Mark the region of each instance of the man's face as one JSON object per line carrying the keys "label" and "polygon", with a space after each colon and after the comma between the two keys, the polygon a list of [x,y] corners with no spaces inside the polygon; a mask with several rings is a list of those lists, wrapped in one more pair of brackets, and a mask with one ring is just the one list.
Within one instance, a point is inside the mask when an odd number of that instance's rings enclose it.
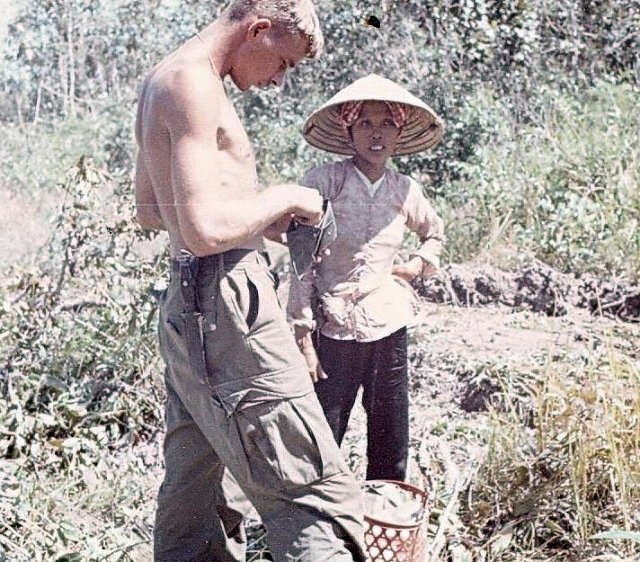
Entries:
{"label": "man's face", "polygon": [[292,35],[276,31],[273,26],[265,28],[250,29],[250,35],[235,57],[230,74],[235,84],[243,91],[255,86],[260,87],[279,86],[283,84],[286,72],[307,56],[308,40],[301,34]]}
{"label": "man's face", "polygon": [[373,164],[383,164],[395,151],[400,131],[394,123],[391,112],[384,102],[376,101],[367,101],[363,105],[360,115],[350,129],[356,154],[362,159]]}

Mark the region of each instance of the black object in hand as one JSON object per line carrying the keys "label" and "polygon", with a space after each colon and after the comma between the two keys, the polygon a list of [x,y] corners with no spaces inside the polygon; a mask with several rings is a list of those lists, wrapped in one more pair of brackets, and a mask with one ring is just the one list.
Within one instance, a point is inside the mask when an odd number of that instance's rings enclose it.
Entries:
{"label": "black object in hand", "polygon": [[337,236],[337,228],[333,211],[329,200],[325,200],[323,206],[324,213],[320,224],[316,226],[306,225],[296,220],[292,220],[286,234],[293,270],[298,279],[303,279],[304,275],[309,271],[316,260],[331,244]]}

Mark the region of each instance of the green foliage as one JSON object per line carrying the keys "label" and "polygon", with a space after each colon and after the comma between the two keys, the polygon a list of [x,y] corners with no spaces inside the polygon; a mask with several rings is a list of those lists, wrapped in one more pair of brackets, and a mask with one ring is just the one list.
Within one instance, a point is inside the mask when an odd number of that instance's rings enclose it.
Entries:
{"label": "green foliage", "polygon": [[79,455],[62,468],[52,458],[52,463],[59,470],[47,470],[48,463],[31,466],[23,460],[0,462],[0,560],[3,560],[3,549],[11,562],[51,562],[61,560],[77,560],[83,562],[130,562],[151,559],[151,535],[153,523],[153,503],[149,499],[157,490],[159,474],[155,447],[144,452],[138,447],[135,454],[129,449],[121,450],[117,456],[104,449],[98,462],[89,464]]}
{"label": "green foliage", "polygon": [[[290,77],[282,92],[230,92],[257,151],[260,178],[264,184],[282,180],[299,181],[307,168],[334,157],[307,146],[299,133],[306,116],[340,88],[362,75],[375,71],[400,82],[430,103],[446,120],[446,134],[440,146],[428,153],[399,159],[396,166],[425,184],[427,191],[448,220],[450,260],[462,261],[501,242],[515,244],[566,271],[612,271],[631,275],[638,270],[637,200],[637,92],[630,84],[638,83],[638,35],[632,31],[640,16],[639,1],[577,3],[468,0],[452,3],[405,1],[317,0],[328,47],[320,61],[302,64]],[[59,181],[63,170],[85,153],[115,173],[131,171],[133,158],[133,111],[140,79],[154,63],[218,14],[226,2],[180,3],[156,0],[151,4],[128,0],[99,3],[76,0],[28,4],[9,28],[10,40],[1,51],[0,79],[4,120],[0,172],[8,185],[33,192]],[[371,12],[382,20],[380,30],[362,23]]]}
{"label": "green foliage", "polygon": [[136,0],[113,0],[109,2],[95,2],[91,0],[74,0],[67,2],[47,0],[40,2],[25,3],[18,17],[9,25],[8,35],[10,39],[2,50],[3,65],[0,74],[3,96],[1,104],[11,110],[3,113],[5,119],[22,123],[61,117],[72,117],[109,99],[118,103],[129,103],[134,97],[141,76],[173,45],[215,14],[210,6],[192,6],[185,11],[185,3],[169,3],[158,0],[143,2]]}
{"label": "green foliage", "polygon": [[52,186],[63,179],[66,171],[70,168],[84,155],[90,155],[93,161],[117,173],[128,172],[132,169],[133,135],[131,128],[131,107],[114,104],[101,106],[96,104],[92,110],[86,112],[80,117],[69,118],[49,123],[42,121],[37,124],[24,126],[9,124],[0,125],[0,131],[3,141],[0,145],[0,167],[3,184],[10,186],[19,186],[22,193],[34,196],[43,191],[50,193]]}
{"label": "green foliage", "polygon": [[[0,560],[132,560],[140,544],[149,549],[152,510],[150,502],[159,480],[157,444],[145,445],[161,426],[162,389],[155,333],[155,302],[149,285],[164,274],[164,256],[144,249],[152,243],[132,221],[133,120],[140,79],[157,61],[213,19],[227,2],[111,0],[26,1],[0,49],[0,177],[7,186],[36,196],[62,182],[63,204],[55,218],[53,235],[32,267],[12,269],[0,287]],[[638,106],[640,1],[406,0],[316,0],[328,47],[321,61],[299,65],[280,92],[228,90],[256,148],[261,181],[299,180],[308,167],[333,158],[306,145],[299,134],[306,117],[338,90],[365,73],[376,72],[399,82],[428,102],[446,120],[446,137],[433,152],[399,159],[394,165],[421,181],[448,224],[448,259],[461,262],[505,244],[533,254],[565,271],[637,274],[640,269],[639,111]],[[638,523],[637,427],[637,369],[613,362],[550,372],[544,392],[536,396],[539,436],[521,422],[520,402],[514,402],[510,416],[495,414],[489,439],[490,453],[472,490],[473,528],[491,553],[513,540],[524,549],[531,544],[584,550],[594,532],[614,525],[622,530],[595,536],[612,541],[618,553],[632,552]],[[381,18],[380,31],[362,22],[368,13]],[[513,390],[509,381],[503,385],[507,406]]]}
{"label": "green foliage", "polygon": [[443,213],[449,217],[451,237],[449,251],[462,260],[470,258],[486,248],[497,225],[503,225],[501,236],[562,270],[576,272],[591,271],[603,274],[614,272],[635,276],[640,266],[640,235],[637,227],[640,214],[640,178],[638,174],[640,115],[637,104],[637,92],[628,85],[615,86],[600,81],[592,88],[581,93],[550,87],[543,88],[540,93],[540,112],[537,122],[526,125],[513,123],[507,107],[490,91],[479,92],[474,105],[468,107],[479,119],[495,123],[491,141],[479,148],[462,168],[463,179],[452,183],[441,204]]}
{"label": "green foliage", "polygon": [[4,284],[0,306],[1,331],[0,336],[0,383],[3,395],[10,398],[0,402],[0,457],[21,458],[27,456],[36,465],[44,455],[51,467],[50,451],[63,464],[80,455],[87,465],[97,461],[105,449],[147,437],[156,431],[161,414],[158,356],[155,343],[155,302],[148,282],[163,272],[162,255],[144,259],[135,252],[145,237],[134,225],[128,203],[131,187],[128,181],[111,182],[84,158],[69,172],[63,187],[65,199],[56,220],[54,234],[42,253],[39,262],[29,270],[15,270]]}
{"label": "green foliage", "polygon": [[[155,301],[151,288],[152,281],[164,275],[166,258],[148,248],[152,241],[136,227],[132,215],[132,188],[129,179],[108,177],[84,157],[68,171],[60,189],[63,201],[55,218],[52,236],[30,268],[13,268],[2,282],[0,293],[0,551],[10,553],[11,560],[23,562],[61,560],[132,560],[131,553],[149,545],[153,510],[148,499],[157,489],[158,455],[155,447],[144,444],[158,434],[162,417],[163,391],[155,333]],[[156,469],[156,479],[150,478],[150,466]],[[132,446],[138,446],[137,455],[129,453]],[[150,449],[146,455],[139,454],[143,447]]]}

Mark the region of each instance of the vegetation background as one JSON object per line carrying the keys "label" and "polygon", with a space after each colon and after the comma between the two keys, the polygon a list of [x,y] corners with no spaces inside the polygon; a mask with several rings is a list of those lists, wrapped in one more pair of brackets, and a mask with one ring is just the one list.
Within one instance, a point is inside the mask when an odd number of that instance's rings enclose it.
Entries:
{"label": "vegetation background", "polygon": [[[142,233],[132,219],[133,124],[139,81],[154,63],[217,16],[224,2],[187,0],[25,0],[2,14],[7,22],[0,50],[0,216],[3,231],[0,254],[0,560],[55,562],[147,559],[159,462],[163,388],[155,341],[154,283],[164,275],[163,238]],[[508,269],[525,257],[542,261],[571,278],[586,276],[637,284],[640,261],[640,103],[640,0],[316,0],[328,47],[323,59],[296,69],[280,92],[230,93],[256,147],[260,181],[299,180],[305,169],[328,158],[300,141],[300,127],[311,110],[354,79],[374,71],[399,82],[433,106],[446,122],[444,142],[430,153],[396,160],[395,166],[419,179],[448,225],[447,263],[475,263],[480,259]],[[640,417],[638,346],[625,335],[619,343],[608,324],[599,350],[577,358],[561,352],[518,371],[492,363],[475,364],[476,375],[491,377],[508,399],[488,413],[481,429],[466,429],[484,450],[463,505],[454,507],[460,518],[444,559],[464,559],[454,545],[467,544],[466,560],[624,560],[638,555],[640,519]],[[452,490],[443,485],[434,499],[434,526],[445,520]],[[382,21],[379,30],[363,22],[371,13]],[[526,509],[512,500],[525,497],[531,505]]]}

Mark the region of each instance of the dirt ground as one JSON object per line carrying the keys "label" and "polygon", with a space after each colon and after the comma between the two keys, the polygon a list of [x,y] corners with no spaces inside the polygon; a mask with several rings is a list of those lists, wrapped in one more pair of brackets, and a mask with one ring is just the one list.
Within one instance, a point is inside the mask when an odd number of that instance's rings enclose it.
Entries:
{"label": "dirt ground", "polygon": [[[635,316],[622,321],[620,316],[588,306],[581,280],[567,280],[566,291],[548,290],[552,284],[539,283],[541,278],[550,278],[550,271],[539,264],[509,273],[491,269],[492,278],[501,280],[490,301],[481,302],[478,292],[469,291],[469,300],[460,298],[461,277],[482,288],[488,286],[486,266],[450,266],[442,277],[429,283],[431,288],[449,288],[440,292],[419,286],[424,298],[420,323],[410,332],[411,450],[409,481],[434,490],[436,511],[452,506],[452,515],[444,529],[435,521],[430,527],[432,546],[442,556],[447,548],[450,560],[475,560],[474,549],[446,544],[445,537],[466,533],[457,513],[461,501],[456,504],[456,494],[471,493],[476,471],[486,451],[487,438],[492,408],[503,409],[513,407],[527,410],[532,405],[524,403],[535,393],[547,365],[571,364],[604,349],[617,350],[640,363],[640,324]],[[364,479],[366,442],[364,438],[366,425],[364,411],[358,406],[353,414],[342,450],[358,477]],[[458,288],[458,299],[445,298],[452,286]],[[509,287],[513,288],[513,279],[519,279],[523,287],[509,293]],[[637,295],[637,287],[626,286],[625,295]],[[558,302],[554,305],[549,295],[553,293]]]}
{"label": "dirt ground", "polygon": [[[483,424],[492,396],[500,392],[500,388],[488,387],[483,389],[480,383],[484,367],[515,373],[544,365],[548,361],[560,357],[577,357],[589,353],[596,347],[610,343],[631,353],[640,341],[640,324],[624,323],[617,319],[596,316],[583,309],[573,309],[569,314],[559,317],[552,317],[528,311],[518,311],[502,306],[463,307],[425,302],[421,322],[410,333],[410,369],[412,408],[412,433],[415,445],[444,422],[453,428],[458,424]],[[364,450],[363,435],[365,419],[363,410],[357,409],[354,413],[346,440],[347,456],[361,457]],[[478,443],[468,443],[470,451],[458,450],[460,459],[469,458],[475,454]]]}
{"label": "dirt ground", "polygon": [[50,232],[49,215],[53,206],[52,200],[48,198],[39,201],[23,196],[14,193],[0,185],[0,222],[2,229],[0,236],[0,273],[12,264],[19,263],[31,258],[36,254],[38,248],[44,244]]}

